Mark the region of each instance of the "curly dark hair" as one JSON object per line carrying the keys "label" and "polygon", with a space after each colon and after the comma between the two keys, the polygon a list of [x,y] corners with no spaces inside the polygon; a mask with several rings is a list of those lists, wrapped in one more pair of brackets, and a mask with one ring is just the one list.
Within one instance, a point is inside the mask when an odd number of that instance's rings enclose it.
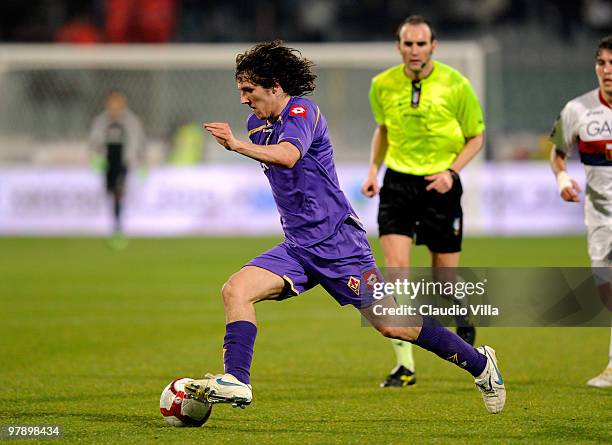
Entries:
{"label": "curly dark hair", "polygon": [[247,81],[265,88],[272,88],[277,81],[285,92],[292,96],[302,96],[312,93],[315,88],[316,75],[312,71],[314,63],[303,57],[298,50],[285,46],[281,40],[275,40],[271,42],[260,43],[236,57],[236,64],[235,77],[237,81]]}
{"label": "curly dark hair", "polygon": [[604,49],[612,51],[612,35],[608,35],[600,40],[598,44],[597,50],[595,54],[596,58],[600,56],[600,51]]}

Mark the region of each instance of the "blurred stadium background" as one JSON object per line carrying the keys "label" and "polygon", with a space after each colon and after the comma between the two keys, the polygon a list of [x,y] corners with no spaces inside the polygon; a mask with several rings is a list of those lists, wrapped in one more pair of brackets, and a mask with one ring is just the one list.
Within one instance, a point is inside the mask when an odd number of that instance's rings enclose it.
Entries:
{"label": "blurred stadium background", "polygon": [[[88,167],[87,136],[93,117],[102,110],[106,93],[115,88],[126,92],[130,107],[142,118],[147,136],[149,174],[131,186],[125,226],[131,235],[229,234],[235,233],[276,234],[280,230],[264,178],[251,163],[221,149],[204,133],[192,140],[201,156],[197,165],[177,166],[173,156],[180,130],[210,120],[228,120],[241,134],[247,110],[239,104],[232,74],[234,56],[252,42],[281,37],[300,49],[318,65],[318,88],[314,96],[329,120],[344,188],[370,229],[374,229],[376,202],[363,200],[358,191],[368,157],[373,121],[366,96],[372,75],[399,61],[392,40],[397,22],[416,11],[433,20],[441,43],[436,57],[462,70],[472,81],[486,111],[487,141],[483,156],[464,173],[467,234],[501,235],[582,233],[581,207],[564,205],[557,197],[553,179],[546,165],[549,147],[546,136],[562,105],[570,98],[595,86],[593,51],[596,40],[612,29],[612,8],[608,1],[588,0],[568,3],[549,1],[464,0],[450,4],[437,1],[334,1],[256,2],[246,10],[241,2],[204,2],[185,0],[39,0],[28,3],[6,0],[0,7],[0,234],[104,234],[110,225],[100,179]],[[244,231],[236,220],[250,214],[253,223]],[[219,182],[225,173],[240,179]],[[574,164],[571,168],[580,179],[582,170]]]}

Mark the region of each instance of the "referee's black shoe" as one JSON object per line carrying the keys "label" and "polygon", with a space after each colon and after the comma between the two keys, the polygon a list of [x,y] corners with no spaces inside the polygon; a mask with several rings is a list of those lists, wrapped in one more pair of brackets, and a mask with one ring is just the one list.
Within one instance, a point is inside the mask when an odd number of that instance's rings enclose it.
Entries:
{"label": "referee's black shoe", "polygon": [[469,324],[470,325],[457,326],[456,331],[457,335],[472,346],[474,345],[476,334],[476,330],[473,325]]}
{"label": "referee's black shoe", "polygon": [[400,366],[393,370],[391,374],[389,374],[384,382],[380,384],[380,388],[391,387],[403,387],[416,384],[416,374],[405,367],[400,365]]}

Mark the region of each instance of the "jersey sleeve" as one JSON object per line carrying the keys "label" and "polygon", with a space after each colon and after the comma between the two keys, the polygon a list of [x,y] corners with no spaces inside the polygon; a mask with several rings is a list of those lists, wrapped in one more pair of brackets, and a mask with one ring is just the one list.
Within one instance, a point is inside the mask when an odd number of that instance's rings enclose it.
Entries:
{"label": "jersey sleeve", "polygon": [[373,80],[370,87],[369,94],[369,99],[372,111],[374,118],[378,125],[385,125],[385,117],[384,110],[381,104],[379,87],[378,87],[377,83]]}
{"label": "jersey sleeve", "polygon": [[277,143],[284,142],[288,142],[295,146],[300,152],[302,158],[304,156],[312,144],[314,137],[316,123],[318,118],[319,110],[317,106],[313,104],[296,104],[291,107],[286,117],[286,121],[282,126],[280,134]]}
{"label": "jersey sleeve", "polygon": [[485,128],[483,113],[481,105],[475,92],[468,80],[466,79],[461,84],[461,86],[457,92],[457,99],[458,103],[457,112],[457,120],[462,130],[463,134],[467,139],[478,135],[484,132]]}
{"label": "jersey sleeve", "polygon": [[256,143],[256,136],[257,132],[261,130],[264,126],[260,125],[260,121],[257,118],[253,112],[246,118],[246,126],[247,134],[249,139],[252,143]]}
{"label": "jersey sleeve", "polygon": [[572,122],[573,122],[572,111],[568,104],[566,105],[555,122],[551,131],[549,139],[555,145],[555,149],[568,155],[575,141],[576,141],[577,135],[574,130]]}

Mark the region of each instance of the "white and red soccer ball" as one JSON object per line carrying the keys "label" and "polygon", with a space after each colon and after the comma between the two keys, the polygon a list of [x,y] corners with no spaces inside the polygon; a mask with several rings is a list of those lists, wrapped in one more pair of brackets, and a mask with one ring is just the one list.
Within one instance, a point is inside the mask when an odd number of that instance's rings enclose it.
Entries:
{"label": "white and red soccer ball", "polygon": [[161,394],[160,401],[160,411],[165,420],[174,427],[200,427],[207,421],[210,416],[212,408],[212,404],[203,402],[190,398],[186,397],[184,389],[186,383],[194,380],[190,378],[180,378],[173,381],[165,387]]}

